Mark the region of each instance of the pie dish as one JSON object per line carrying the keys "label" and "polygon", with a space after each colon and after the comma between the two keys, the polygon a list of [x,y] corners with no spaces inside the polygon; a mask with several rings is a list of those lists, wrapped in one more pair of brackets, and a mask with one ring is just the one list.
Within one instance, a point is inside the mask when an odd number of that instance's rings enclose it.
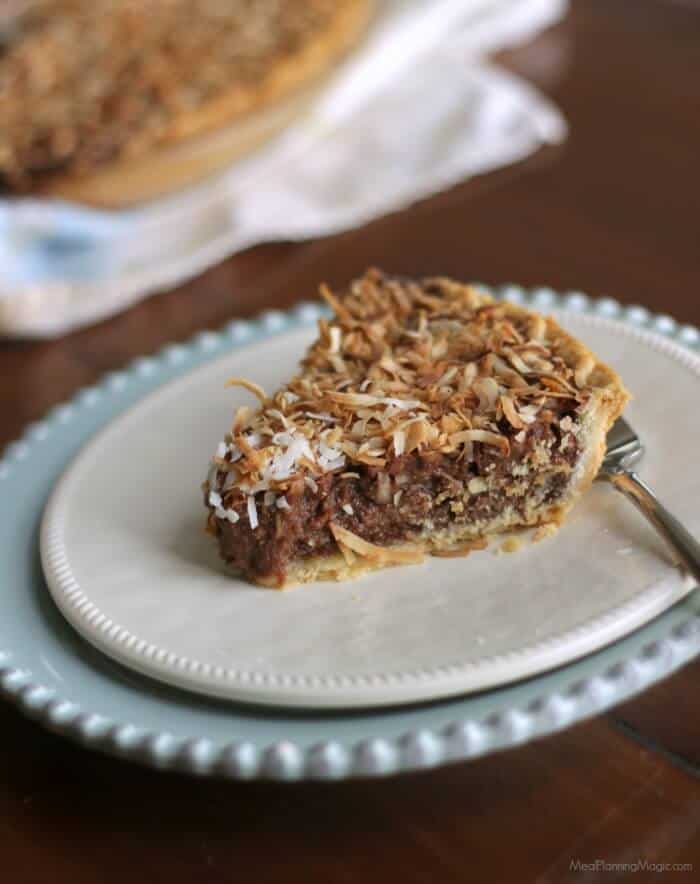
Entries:
{"label": "pie dish", "polygon": [[[119,202],[122,184],[134,198],[140,191],[162,186],[164,163],[170,176],[195,176],[207,162],[221,165],[223,157],[252,146],[284,125],[301,108],[298,98],[352,46],[365,31],[370,15],[370,0],[287,0],[283,3],[249,0],[226,4],[202,0],[157,0],[146,5],[139,0],[16,0],[0,13],[0,92],[7,97],[0,105],[0,179],[15,192],[45,192],[97,202]],[[189,150],[193,136],[215,133],[232,123],[241,123],[241,137],[208,142],[205,150]],[[159,184],[148,183],[152,175]]]}
{"label": "pie dish", "polygon": [[455,557],[486,546],[492,536],[518,528],[539,526],[538,538],[555,528],[594,479],[603,457],[607,432],[629,398],[617,374],[551,319],[446,278],[408,280],[372,270],[339,294],[320,289],[335,315],[319,321],[319,335],[306,354],[299,373],[272,395],[241,377],[228,383],[245,387],[261,404],[238,408],[230,431],[217,448],[204,488],[208,530],[216,536],[222,558],[254,582],[275,587],[323,579],[343,580],[380,567],[421,562],[425,554]]}

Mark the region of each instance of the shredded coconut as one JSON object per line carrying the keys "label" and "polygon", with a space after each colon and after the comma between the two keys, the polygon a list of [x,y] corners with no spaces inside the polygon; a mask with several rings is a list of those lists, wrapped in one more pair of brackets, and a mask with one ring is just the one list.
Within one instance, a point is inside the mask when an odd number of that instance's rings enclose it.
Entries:
{"label": "shredded coconut", "polygon": [[249,521],[251,529],[257,528],[258,524],[258,515],[255,500],[253,495],[249,495],[247,498],[247,509]]}

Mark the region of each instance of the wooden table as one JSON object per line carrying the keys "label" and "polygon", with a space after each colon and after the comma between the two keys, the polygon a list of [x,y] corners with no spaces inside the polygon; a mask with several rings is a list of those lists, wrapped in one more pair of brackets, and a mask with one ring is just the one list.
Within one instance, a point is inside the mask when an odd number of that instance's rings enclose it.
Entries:
{"label": "wooden table", "polygon": [[[346,882],[539,882],[619,880],[613,873],[570,872],[571,861],[693,863],[695,871],[637,872],[633,881],[700,881],[700,659],[636,699],[564,733],[484,760],[393,780],[292,786],[199,781],[149,771],[89,753],[39,729],[7,705],[0,706],[0,866],[7,884],[147,881]],[[554,97],[572,123],[569,141],[521,165],[463,185],[407,211],[346,234],[306,244],[265,246],[231,259],[192,282],[98,326],[51,343],[11,343],[0,346],[0,445],[12,440],[25,424],[106,372],[198,330],[312,296],[320,279],[340,285],[372,263],[403,273],[442,273],[494,282],[543,283],[639,303],[700,325],[700,175],[700,7],[691,0],[583,0],[575,3],[569,21],[503,59]]]}

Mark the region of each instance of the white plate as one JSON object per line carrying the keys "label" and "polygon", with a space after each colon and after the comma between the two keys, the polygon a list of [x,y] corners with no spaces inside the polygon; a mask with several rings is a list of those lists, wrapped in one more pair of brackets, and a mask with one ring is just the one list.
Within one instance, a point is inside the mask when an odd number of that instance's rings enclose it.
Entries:
{"label": "white plate", "polygon": [[[87,445],[56,487],[44,516],[41,543],[43,564],[51,593],[64,615],[90,643],[125,665],[170,684],[211,695],[278,706],[364,707],[417,701],[480,690],[538,673],[593,651],[645,623],[685,595],[693,585],[670,564],[667,551],[632,508],[608,486],[594,487],[555,538],[504,556],[491,550],[462,559],[432,559],[425,565],[386,570],[351,583],[316,584],[280,593],[250,586],[227,573],[204,529],[200,488],[210,456],[245,393],[223,389],[227,376],[244,374],[270,390],[290,375],[313,332],[302,328],[212,362],[149,396]],[[649,447],[641,472],[692,531],[700,530],[700,473],[688,469],[700,431],[700,415],[688,405],[697,400],[700,359],[669,340],[598,316],[559,314],[560,321],[618,369],[636,397],[628,413]]]}

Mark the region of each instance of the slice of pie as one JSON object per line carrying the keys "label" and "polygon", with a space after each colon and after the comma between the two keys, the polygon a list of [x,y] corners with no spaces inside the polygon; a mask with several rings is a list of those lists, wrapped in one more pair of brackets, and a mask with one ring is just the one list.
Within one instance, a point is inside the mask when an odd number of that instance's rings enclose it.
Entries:
{"label": "slice of pie", "polygon": [[254,582],[275,587],[321,579],[346,579],[372,568],[420,561],[425,554],[456,555],[484,546],[486,537],[518,527],[557,524],[593,481],[603,457],[607,432],[629,398],[617,374],[550,319],[511,303],[498,302],[474,288],[442,277],[413,281],[371,270],[341,294],[321,288],[335,315],[319,322],[319,335],[302,362],[300,373],[270,396],[249,380],[231,379],[259,399],[259,406],[238,409],[230,432],[219,445],[204,490],[209,513],[208,528],[217,537],[222,557]]}
{"label": "slice of pie", "polygon": [[[134,200],[142,191],[146,196],[165,188],[163,168],[182,183],[203,173],[207,165],[221,166],[227,158],[278,130],[299,107],[292,99],[308,90],[364,34],[372,14],[371,0],[69,0],[11,0],[6,7],[0,2],[0,182],[17,191],[41,191],[97,203],[119,204],[125,188]],[[207,140],[204,148],[185,151],[193,136],[217,132],[234,122],[242,124],[241,138]],[[289,99],[289,111],[275,112],[282,99]]]}

